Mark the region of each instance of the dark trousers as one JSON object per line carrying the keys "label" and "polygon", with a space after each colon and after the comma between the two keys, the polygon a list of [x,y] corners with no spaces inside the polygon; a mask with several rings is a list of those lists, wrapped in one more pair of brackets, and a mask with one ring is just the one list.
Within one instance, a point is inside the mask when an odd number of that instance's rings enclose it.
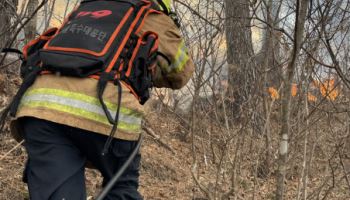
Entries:
{"label": "dark trousers", "polygon": [[[121,167],[135,147],[137,142],[120,140],[114,139],[111,145],[109,153],[103,156],[101,154],[103,148],[107,137],[102,135],[87,131],[39,119],[26,117],[20,119],[24,131],[25,145],[28,155],[28,160],[24,174],[24,178],[28,184],[28,187],[31,200],[86,200],[85,173],[85,169],[86,161],[90,161],[101,173],[104,179],[102,185],[105,186],[113,176]],[[139,165],[141,156],[138,154],[107,196],[105,200],[138,200],[142,198],[138,192]]]}

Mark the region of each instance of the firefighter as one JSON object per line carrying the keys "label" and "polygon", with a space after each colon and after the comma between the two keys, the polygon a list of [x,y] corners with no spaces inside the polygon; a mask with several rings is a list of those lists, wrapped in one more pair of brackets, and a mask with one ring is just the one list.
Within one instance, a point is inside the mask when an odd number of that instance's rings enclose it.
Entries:
{"label": "firefighter", "polygon": [[[43,74],[38,76],[34,83],[27,91],[21,100],[15,119],[11,123],[11,130],[17,140],[25,139],[24,145],[28,155],[24,173],[24,180],[28,185],[31,200],[86,200],[85,178],[84,173],[87,162],[91,163],[94,168],[98,169],[103,177],[103,187],[109,182],[114,174],[118,171],[135,147],[141,131],[141,122],[144,114],[143,107],[131,93],[128,88],[123,86],[118,129],[107,154],[103,155],[101,153],[112,127],[106,117],[97,96],[96,87],[98,80],[91,78],[82,78],[50,74]],[[180,34],[179,29],[171,18],[164,14],[151,13],[146,18],[140,33],[152,31],[157,33],[159,38],[159,51],[162,56],[158,56],[153,82],[154,86],[178,89],[184,86],[189,80],[194,70],[194,66],[184,42]],[[142,199],[138,191],[139,181],[139,172],[141,156],[139,152],[114,186],[105,199],[135,200]],[[113,84],[108,83],[103,96],[107,107],[113,114],[117,108],[117,90]],[[170,10],[171,0],[164,0],[162,9]]]}

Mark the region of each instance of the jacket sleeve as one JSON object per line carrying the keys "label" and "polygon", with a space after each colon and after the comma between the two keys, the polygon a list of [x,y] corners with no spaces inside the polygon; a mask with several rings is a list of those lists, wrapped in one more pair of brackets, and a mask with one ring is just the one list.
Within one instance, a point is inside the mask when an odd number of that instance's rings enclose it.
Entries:
{"label": "jacket sleeve", "polygon": [[163,87],[175,89],[179,89],[186,85],[192,76],[194,69],[194,65],[187,48],[178,28],[175,24],[172,19],[165,15],[161,14],[151,14],[145,19],[145,23],[141,32],[152,31],[158,34],[159,40],[159,50],[160,54],[157,59],[157,67],[156,72],[153,78],[154,85],[159,88]]}

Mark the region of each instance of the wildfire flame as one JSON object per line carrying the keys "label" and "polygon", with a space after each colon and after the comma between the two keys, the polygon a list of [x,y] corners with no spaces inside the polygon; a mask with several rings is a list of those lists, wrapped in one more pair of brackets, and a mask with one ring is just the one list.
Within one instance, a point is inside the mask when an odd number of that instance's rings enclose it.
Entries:
{"label": "wildfire flame", "polygon": [[298,90],[297,84],[292,84],[291,93],[291,94],[294,98],[297,94]]}
{"label": "wildfire flame", "polygon": [[278,100],[280,97],[278,92],[275,88],[271,87],[270,88],[269,86],[268,91],[270,95],[273,100]]}
{"label": "wildfire flame", "polygon": [[[338,90],[335,86],[335,80],[333,79],[328,79],[324,81],[323,82],[315,81],[312,83],[314,87],[318,88],[322,96],[326,98],[331,101],[335,101],[339,95],[339,88]],[[274,100],[278,100],[280,97],[280,96],[277,90],[273,87],[269,87],[268,90],[269,93],[271,98]],[[297,96],[298,90],[297,84],[292,84],[291,93],[291,94],[293,97]],[[312,102],[316,102],[317,101],[317,97],[309,92],[307,95],[308,101]]]}
{"label": "wildfire flame", "polygon": [[[271,98],[274,100],[278,100],[280,97],[279,92],[273,87],[269,87],[268,90],[269,93]],[[293,84],[291,89],[291,93],[294,98],[297,94],[298,88],[297,89],[297,84]]]}
{"label": "wildfire flame", "polygon": [[312,102],[316,102],[317,101],[317,97],[313,95],[309,92],[308,95],[308,101]]}
{"label": "wildfire flame", "polygon": [[320,84],[319,89],[320,87],[320,91],[323,97],[326,97],[328,100],[335,101],[338,96],[339,96],[339,92],[338,89],[335,88],[334,83],[335,85],[335,81],[334,79],[330,79]]}

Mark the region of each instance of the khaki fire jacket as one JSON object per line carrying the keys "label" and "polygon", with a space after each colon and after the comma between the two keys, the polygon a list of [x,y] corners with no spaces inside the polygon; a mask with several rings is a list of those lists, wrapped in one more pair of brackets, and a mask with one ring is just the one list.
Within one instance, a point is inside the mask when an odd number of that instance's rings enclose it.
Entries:
{"label": "khaki fire jacket", "polygon": [[[52,75],[40,75],[32,86],[28,90],[22,99],[16,118],[11,122],[11,131],[16,139],[20,141],[22,130],[18,119],[27,116],[46,120],[82,129],[105,135],[109,135],[112,126],[107,119],[98,100],[96,89],[97,85],[97,80],[90,78],[80,78],[59,76],[50,74]],[[194,70],[194,66],[178,28],[173,21],[167,16],[163,14],[150,14],[145,20],[141,33],[151,31],[158,33],[159,39],[159,51],[168,58],[169,62],[164,57],[158,56],[156,73],[153,78],[155,87],[164,87],[178,89],[182,87],[188,82],[192,75]],[[124,85],[123,87],[122,98],[118,129],[115,135],[116,138],[133,141],[138,139],[141,129],[141,121],[144,114],[143,107]],[[117,106],[117,88],[113,84],[109,84],[106,89],[104,95],[104,99],[109,110],[112,114],[116,112]]]}

